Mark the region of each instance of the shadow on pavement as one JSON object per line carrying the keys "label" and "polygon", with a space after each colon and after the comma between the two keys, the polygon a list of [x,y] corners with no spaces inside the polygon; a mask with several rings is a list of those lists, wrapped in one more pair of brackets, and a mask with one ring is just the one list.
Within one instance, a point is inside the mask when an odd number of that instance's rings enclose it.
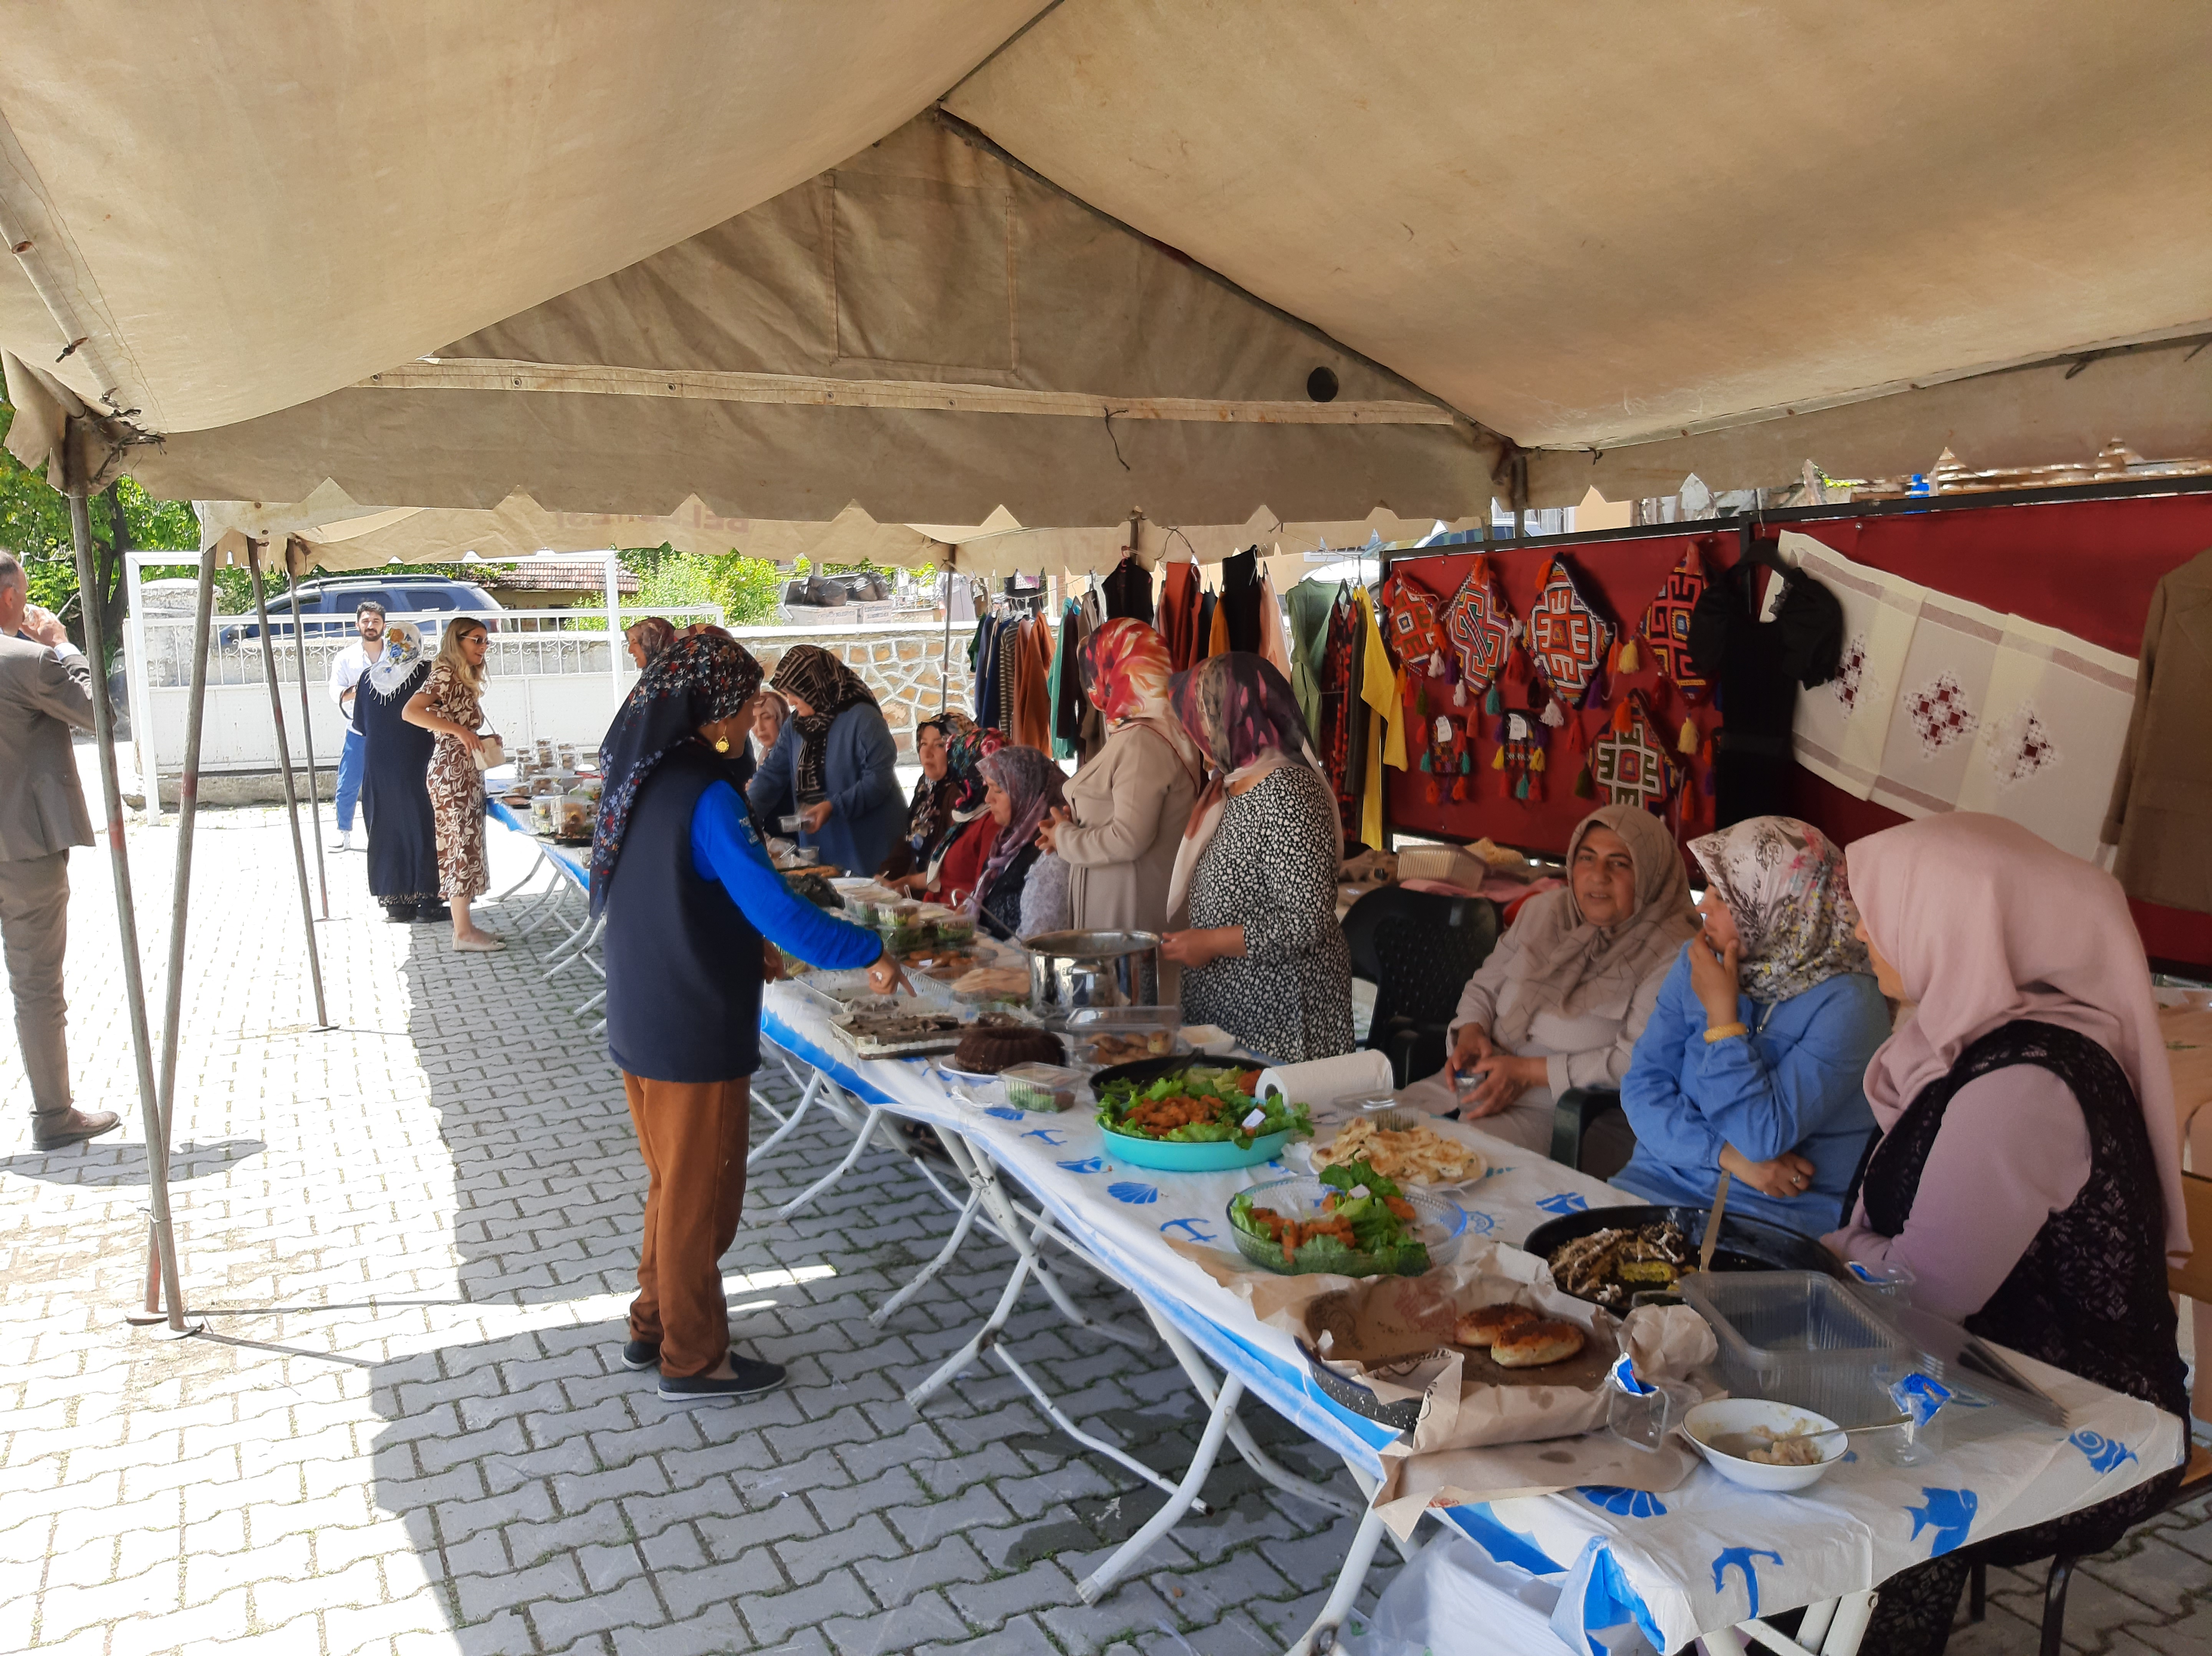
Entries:
{"label": "shadow on pavement", "polygon": [[[109,1142],[95,1140],[46,1153],[28,1153],[0,1159],[0,1171],[52,1183],[94,1186],[145,1185],[150,1182],[145,1148],[143,1142]],[[172,1148],[168,1174],[171,1185],[229,1171],[235,1164],[267,1149],[259,1139],[232,1139],[202,1144],[188,1141]]]}

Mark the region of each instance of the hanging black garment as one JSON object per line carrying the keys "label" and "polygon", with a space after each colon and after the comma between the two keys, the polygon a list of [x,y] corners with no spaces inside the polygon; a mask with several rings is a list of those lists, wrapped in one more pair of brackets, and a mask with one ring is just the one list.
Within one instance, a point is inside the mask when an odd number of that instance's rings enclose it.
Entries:
{"label": "hanging black garment", "polygon": [[1196,636],[1197,645],[1194,662],[1205,660],[1211,652],[1213,619],[1218,605],[1218,598],[1213,591],[1207,591],[1203,594],[1200,606]]}
{"label": "hanging black garment", "polygon": [[1058,692],[1053,712],[1053,734],[1056,743],[1065,743],[1073,751],[1080,748],[1085,709],[1089,704],[1083,685],[1079,650],[1081,637],[1079,606],[1072,600],[1064,605],[1054,660],[1058,671]]}
{"label": "hanging black garment", "polygon": [[[2082,1110],[2092,1146],[2090,1175],[2071,1205],[2050,1217],[1996,1294],[1963,1325],[1980,1336],[2188,1419],[2189,1404],[2164,1257],[2166,1222],[2161,1187],[2139,1103],[2124,1069],[2106,1049],[2082,1033],[2024,1019],[2002,1026],[1969,1045],[1948,1075],[1924,1087],[1871,1152],[1862,1174],[1869,1225],[1887,1237],[1900,1233],[1911,1210],[1923,1172],[1951,1099],[1967,1082],[1996,1070],[2023,1063],[2046,1069],[2065,1082]],[[2003,1565],[2106,1550],[2130,1527],[2160,1509],[2179,1478],[2179,1468],[2094,1507],[1979,1544],[1976,1556]]]}
{"label": "hanging black garment", "polygon": [[1219,604],[1224,614],[1230,650],[1256,654],[1260,649],[1261,587],[1256,546],[1224,558],[1222,569]]}
{"label": "hanging black garment", "polygon": [[1754,572],[1766,565],[1746,559],[1711,577],[1692,616],[1689,644],[1693,666],[1716,685],[1723,723],[1715,737],[1716,828],[1724,828],[1754,816],[1790,814],[1792,760],[1791,735],[1796,688],[1814,688],[1835,678],[1842,646],[1842,611],[1833,594],[1811,577],[1784,569],[1777,572],[1786,586],[1772,622],[1759,622]]}
{"label": "hanging black garment", "polygon": [[1100,584],[1105,598],[1106,618],[1132,618],[1150,625],[1155,624],[1152,574],[1133,555],[1127,555]]}

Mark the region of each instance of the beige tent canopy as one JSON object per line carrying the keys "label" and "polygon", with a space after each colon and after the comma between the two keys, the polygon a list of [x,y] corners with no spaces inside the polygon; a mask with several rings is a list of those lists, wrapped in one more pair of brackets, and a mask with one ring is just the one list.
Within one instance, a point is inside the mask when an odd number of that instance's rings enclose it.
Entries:
{"label": "beige tent canopy", "polygon": [[[1130,548],[1129,524],[1085,529],[1028,529],[1001,508],[977,526],[879,524],[854,504],[824,524],[738,519],[713,514],[694,496],[670,515],[550,512],[526,496],[512,496],[495,508],[365,508],[327,482],[305,502],[277,506],[235,502],[197,502],[204,545],[226,562],[243,562],[248,541],[300,545],[307,563],[331,570],[366,569],[393,563],[453,562],[471,552],[485,560],[654,545],[710,555],[732,551],[785,564],[803,556],[817,565],[870,563],[890,567],[951,566],[979,577],[1030,572],[1073,575],[1110,569]],[[1280,581],[1310,553],[1417,539],[1443,521],[1407,521],[1379,509],[1364,520],[1286,522],[1264,508],[1242,524],[1166,527],[1139,520],[1135,550],[1147,566],[1177,557],[1210,563],[1253,545],[1282,548]],[[1464,529],[1470,520],[1443,522],[1445,529]]]}
{"label": "beige tent canopy", "polygon": [[[93,0],[15,17],[0,74],[0,225],[21,253],[0,265],[0,338],[15,387],[43,374],[158,446],[127,456],[151,487],[202,498],[302,502],[328,480],[359,502],[492,510],[519,491],[551,511],[674,513],[690,496],[721,517],[823,525],[854,502],[876,522],[976,524],[1002,505],[1024,525],[1239,524],[1261,508],[1296,520],[1466,515],[1525,464],[1531,504],[1669,490],[1692,469],[1717,487],[1790,480],[1807,457],[1840,474],[1916,470],[1947,444],[1972,464],[2085,460],[2114,435],[2150,457],[2212,450],[2212,101],[2200,95],[2212,11],[2120,0],[2090,16],[2051,0],[1832,10],[1774,5],[1226,0],[1201,9],[1123,0],[844,0],[536,8],[526,30],[503,10],[398,0],[355,13],[258,1],[144,9]],[[10,446],[38,453],[58,422],[33,408]],[[1334,401],[1308,401],[1309,374],[1334,374]]]}

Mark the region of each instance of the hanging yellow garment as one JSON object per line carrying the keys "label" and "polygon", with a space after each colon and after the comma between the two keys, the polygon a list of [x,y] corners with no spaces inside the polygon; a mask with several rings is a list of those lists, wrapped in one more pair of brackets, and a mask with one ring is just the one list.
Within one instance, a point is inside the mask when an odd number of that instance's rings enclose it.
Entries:
{"label": "hanging yellow garment", "polygon": [[1407,766],[1404,700],[1399,691],[1397,671],[1389,656],[1369,594],[1363,586],[1354,589],[1354,600],[1364,639],[1360,696],[1370,709],[1365,776],[1362,783],[1360,839],[1369,846],[1379,849],[1383,843],[1383,767],[1386,763],[1403,770]]}

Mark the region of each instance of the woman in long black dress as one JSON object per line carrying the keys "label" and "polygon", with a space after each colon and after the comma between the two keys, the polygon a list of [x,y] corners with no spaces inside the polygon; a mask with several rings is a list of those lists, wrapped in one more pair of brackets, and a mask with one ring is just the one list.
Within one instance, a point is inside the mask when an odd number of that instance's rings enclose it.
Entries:
{"label": "woman in long black dress", "polygon": [[355,702],[355,716],[364,739],[364,777],[361,800],[368,830],[368,887],[393,922],[446,920],[450,914],[440,898],[434,821],[425,779],[434,738],[429,731],[405,722],[401,712],[428,677],[419,629],[406,622],[392,622],[387,629],[385,651],[361,679]]}

